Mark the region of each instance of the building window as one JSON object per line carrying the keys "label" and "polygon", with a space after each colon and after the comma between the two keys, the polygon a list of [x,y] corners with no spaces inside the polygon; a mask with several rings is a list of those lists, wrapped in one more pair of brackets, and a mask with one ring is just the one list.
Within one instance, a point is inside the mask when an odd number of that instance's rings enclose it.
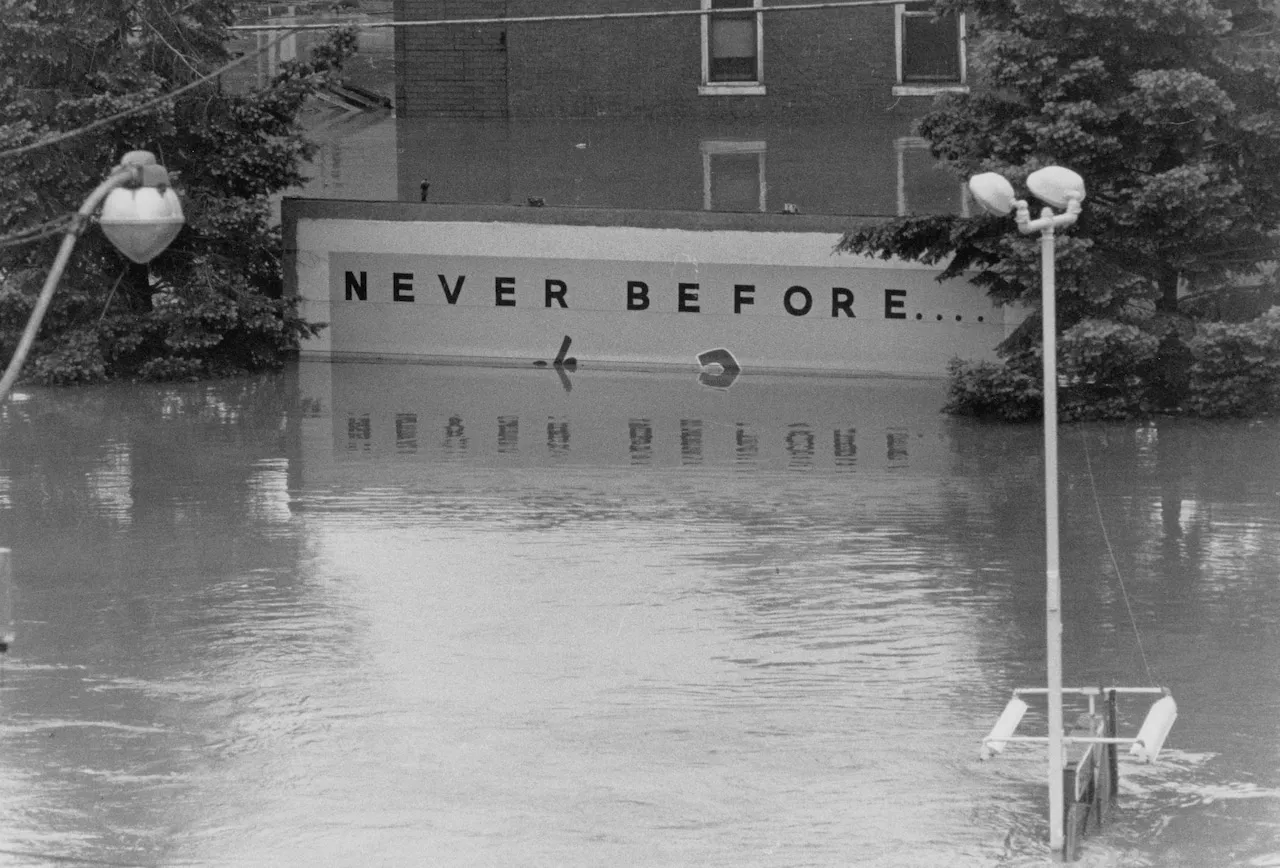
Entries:
{"label": "building window", "polygon": [[763,0],[701,0],[703,9],[712,10],[714,14],[700,16],[702,32],[702,83],[698,91],[704,95],[760,95],[765,93],[763,82],[763,53],[762,14],[759,10]]}
{"label": "building window", "polygon": [[897,214],[901,216],[925,214],[958,214],[965,217],[970,216],[969,199],[966,185],[958,180],[933,158],[928,141],[919,137],[901,137],[894,141],[897,167]]}
{"label": "building window", "polygon": [[895,5],[895,28],[897,83],[893,90],[895,95],[930,95],[946,91],[966,91],[965,36],[965,16],[961,13],[950,12],[937,17],[929,2],[915,2]]}
{"label": "building window", "polygon": [[705,140],[700,145],[703,162],[704,193],[703,200],[704,210],[729,211],[767,211],[767,188],[765,180],[765,164],[766,142],[757,141]]}

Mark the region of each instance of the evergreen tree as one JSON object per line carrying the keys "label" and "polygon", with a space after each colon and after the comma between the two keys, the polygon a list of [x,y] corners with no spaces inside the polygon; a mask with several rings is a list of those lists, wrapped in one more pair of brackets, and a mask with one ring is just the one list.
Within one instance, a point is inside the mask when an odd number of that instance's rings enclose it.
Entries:
{"label": "evergreen tree", "polygon": [[[273,367],[320,327],[301,320],[293,300],[281,298],[281,237],[270,218],[269,196],[303,181],[299,170],[315,149],[303,136],[298,117],[306,100],[354,49],[354,34],[341,31],[307,61],[285,63],[267,88],[231,93],[218,77],[200,81],[232,60],[227,45],[236,3],[223,0],[0,0],[0,240],[0,334],[0,361],[10,358],[63,233],[56,221],[70,215],[127,150],[150,150],[170,170],[189,222],[167,251],[147,267],[129,264],[96,229],[84,232],[46,318],[25,372],[31,380],[64,383],[120,378],[158,379],[200,377]],[[189,89],[153,108],[41,147],[29,147],[80,129],[190,85]],[[49,221],[51,232],[36,244],[17,236]]]}
{"label": "evergreen tree", "polygon": [[[1280,379],[1280,317],[1273,315],[1243,325],[1205,327],[1205,321],[1219,318],[1230,287],[1280,256],[1280,23],[1272,0],[938,0],[937,8],[968,13],[974,92],[944,96],[918,125],[936,155],[962,179],[981,171],[998,171],[1019,185],[1031,171],[1056,162],[1084,176],[1088,195],[1078,224],[1058,237],[1058,304],[1062,369],[1070,387],[1062,395],[1064,417],[1122,415],[1159,409],[1215,415],[1273,408]],[[1039,305],[1038,244],[1017,234],[1009,218],[908,217],[846,234],[840,245],[845,251],[945,264],[944,278],[968,273],[998,301]],[[1026,419],[1039,412],[1039,316],[1033,316],[1000,348],[1002,364],[953,364],[951,411]]]}

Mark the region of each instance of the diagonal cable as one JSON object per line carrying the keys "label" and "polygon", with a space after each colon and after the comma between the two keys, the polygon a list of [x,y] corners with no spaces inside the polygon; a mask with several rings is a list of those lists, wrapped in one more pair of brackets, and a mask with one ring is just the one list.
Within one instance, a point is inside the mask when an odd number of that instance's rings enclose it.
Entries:
{"label": "diagonal cable", "polygon": [[1137,646],[1145,672],[1150,684],[1157,684],[1147,658],[1129,596],[1125,587],[1120,568],[1106,528],[1091,461],[1087,440],[1083,426],[1077,425],[1081,437],[1094,505],[1104,542],[1136,640]]}
{"label": "diagonal cable", "polygon": [[225,64],[212,72],[174,90],[81,127],[0,152],[0,159],[10,159],[32,151],[63,142],[114,123],[125,118],[144,113],[173,100],[182,94],[194,89],[218,77],[237,66],[265,52],[292,34],[296,30],[286,30],[277,37],[255,51],[248,53]]}

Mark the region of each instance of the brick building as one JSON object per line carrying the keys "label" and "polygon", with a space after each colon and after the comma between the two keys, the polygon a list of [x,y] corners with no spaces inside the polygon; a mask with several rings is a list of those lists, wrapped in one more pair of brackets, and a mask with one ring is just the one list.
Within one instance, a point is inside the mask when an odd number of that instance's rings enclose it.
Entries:
{"label": "brick building", "polygon": [[[962,17],[934,18],[927,3],[888,3],[876,6],[764,12],[762,0],[635,0],[606,4],[593,0],[395,0],[395,15],[401,21],[567,15],[630,11],[711,11],[711,15],[465,26],[397,28],[397,109],[400,117],[511,118],[737,118],[824,117],[908,103],[908,111],[924,106],[918,97],[965,86]],[[794,5],[801,0],[770,0],[769,6]]]}
{"label": "brick building", "polygon": [[420,21],[662,10],[716,13],[627,19],[397,28],[395,49],[399,198],[416,199],[422,183],[429,183],[431,201],[524,203],[532,198],[556,205],[776,212],[794,204],[801,212],[874,215],[963,211],[966,205],[959,183],[936,166],[912,124],[938,92],[966,88],[962,18],[935,20],[925,3],[770,12],[763,8],[801,0],[421,0],[395,0],[396,20]]}

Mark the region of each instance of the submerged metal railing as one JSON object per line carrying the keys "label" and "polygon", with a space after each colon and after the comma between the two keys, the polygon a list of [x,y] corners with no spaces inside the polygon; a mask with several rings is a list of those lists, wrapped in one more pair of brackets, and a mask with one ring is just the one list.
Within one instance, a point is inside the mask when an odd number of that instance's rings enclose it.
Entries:
{"label": "submerged metal railing", "polygon": [[[1069,862],[1077,858],[1080,842],[1092,819],[1099,829],[1116,804],[1119,785],[1118,747],[1129,744],[1129,753],[1145,763],[1155,762],[1177,716],[1177,706],[1169,690],[1163,687],[1111,687],[1062,687],[1060,693],[1087,697],[1089,709],[1078,716],[1073,727],[1058,739],[1063,746],[1062,778],[1063,812],[1063,858]],[[1029,706],[1022,696],[1049,696],[1049,688],[1018,688],[1013,695],[990,732],[982,741],[980,759],[987,760],[1002,752],[1009,743],[1052,743],[1050,736],[1019,736],[1014,734]],[[1150,708],[1136,736],[1122,737],[1117,734],[1117,698],[1118,694],[1158,694],[1162,696]],[[1099,698],[1105,702],[1102,711],[1097,707]]]}

